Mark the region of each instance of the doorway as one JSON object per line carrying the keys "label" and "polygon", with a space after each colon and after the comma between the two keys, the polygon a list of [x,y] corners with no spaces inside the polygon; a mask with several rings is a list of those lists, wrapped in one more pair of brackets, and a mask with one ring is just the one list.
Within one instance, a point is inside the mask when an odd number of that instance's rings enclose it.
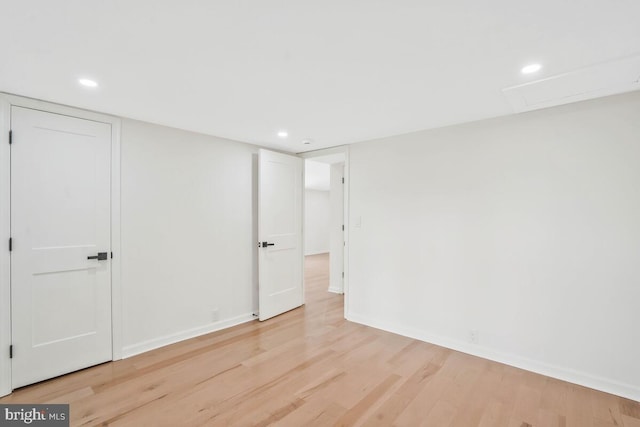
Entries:
{"label": "doorway", "polygon": [[[314,272],[307,280],[314,283],[308,283],[306,288],[312,288],[316,291],[344,294],[345,288],[345,256],[346,234],[345,207],[345,165],[346,155],[343,151],[324,154],[320,152],[312,157],[306,157],[305,165],[305,270]],[[329,284],[323,290],[313,285],[319,280]]]}

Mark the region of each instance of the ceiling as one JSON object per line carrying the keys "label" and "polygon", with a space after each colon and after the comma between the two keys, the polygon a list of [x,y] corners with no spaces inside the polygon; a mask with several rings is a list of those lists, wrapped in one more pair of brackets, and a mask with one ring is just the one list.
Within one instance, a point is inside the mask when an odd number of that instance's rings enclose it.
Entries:
{"label": "ceiling", "polygon": [[[538,0],[534,1],[492,0],[427,1],[423,0],[329,0],[314,2],[294,0],[197,1],[117,0],[2,0],[0,22],[0,91],[22,95],[293,152],[301,152],[402,133],[504,115],[512,113],[501,89],[640,52],[640,0]],[[544,67],[537,74],[526,76],[519,73],[522,66],[538,61]],[[100,87],[90,90],[76,84],[80,76],[96,80]],[[287,139],[276,136],[283,129],[289,133]]]}

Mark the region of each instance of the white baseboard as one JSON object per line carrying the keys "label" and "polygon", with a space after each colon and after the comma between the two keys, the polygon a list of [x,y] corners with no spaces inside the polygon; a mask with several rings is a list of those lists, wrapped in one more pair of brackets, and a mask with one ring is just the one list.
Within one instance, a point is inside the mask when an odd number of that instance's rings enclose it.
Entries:
{"label": "white baseboard", "polygon": [[144,341],[136,344],[124,347],[122,352],[124,358],[130,357],[152,350],[188,339],[224,329],[254,320],[255,318],[251,312],[243,315],[202,326],[169,335]]}
{"label": "white baseboard", "polygon": [[468,354],[508,365],[583,386],[630,399],[640,402],[640,387],[612,380],[582,372],[498,351],[482,346],[431,334],[423,331],[388,322],[372,320],[365,316],[350,313],[346,316],[347,320],[400,335],[437,345]]}
{"label": "white baseboard", "polygon": [[327,254],[329,253],[329,250],[322,250],[324,251],[313,252],[305,253],[305,256],[310,256],[314,255]]}
{"label": "white baseboard", "polygon": [[329,287],[328,290],[328,292],[339,294],[344,294],[343,290],[338,288]]}

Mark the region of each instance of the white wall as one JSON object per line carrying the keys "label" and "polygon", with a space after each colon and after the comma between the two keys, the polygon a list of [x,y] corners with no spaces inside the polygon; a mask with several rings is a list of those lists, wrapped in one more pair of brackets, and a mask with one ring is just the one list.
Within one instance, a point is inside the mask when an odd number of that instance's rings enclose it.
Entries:
{"label": "white wall", "polygon": [[329,252],[330,232],[330,202],[329,191],[321,191],[305,189],[305,223],[304,227],[305,239],[305,255],[310,255]]}
{"label": "white wall", "polygon": [[304,172],[305,176],[305,189],[328,191],[330,190],[330,166],[329,164],[316,161],[309,159],[305,159],[305,168]]}
{"label": "white wall", "polygon": [[[629,94],[486,121],[393,137],[350,146],[350,233],[349,319],[390,330],[640,400],[640,341],[637,330],[640,318],[640,91]],[[479,344],[469,344],[469,330],[479,331]]]}
{"label": "white wall", "polygon": [[122,212],[122,273],[124,356],[251,319],[253,310],[257,308],[256,211],[256,182],[257,148],[245,144],[130,120],[123,120],[122,135]]}

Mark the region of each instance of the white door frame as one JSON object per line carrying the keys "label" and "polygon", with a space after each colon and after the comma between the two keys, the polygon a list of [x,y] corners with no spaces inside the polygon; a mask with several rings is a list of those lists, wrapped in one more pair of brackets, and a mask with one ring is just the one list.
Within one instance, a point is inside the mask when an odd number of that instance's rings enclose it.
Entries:
{"label": "white door frame", "polygon": [[11,394],[11,360],[9,356],[9,347],[11,343],[11,294],[10,256],[8,245],[11,231],[10,222],[10,152],[9,139],[11,106],[17,106],[111,124],[111,248],[115,257],[111,260],[112,316],[112,360],[122,359],[122,303],[121,282],[120,211],[120,136],[121,120],[116,117],[14,95],[0,93],[0,396]]}
{"label": "white door frame", "polygon": [[343,283],[344,301],[344,318],[349,320],[347,316],[349,304],[349,253],[349,202],[350,172],[349,159],[349,147],[346,145],[325,149],[323,149],[297,154],[304,159],[310,159],[327,155],[343,153],[345,157],[344,170],[344,177],[345,181],[344,188],[344,223],[345,227],[344,232],[344,237],[345,245],[343,254],[344,260],[344,279]]}

